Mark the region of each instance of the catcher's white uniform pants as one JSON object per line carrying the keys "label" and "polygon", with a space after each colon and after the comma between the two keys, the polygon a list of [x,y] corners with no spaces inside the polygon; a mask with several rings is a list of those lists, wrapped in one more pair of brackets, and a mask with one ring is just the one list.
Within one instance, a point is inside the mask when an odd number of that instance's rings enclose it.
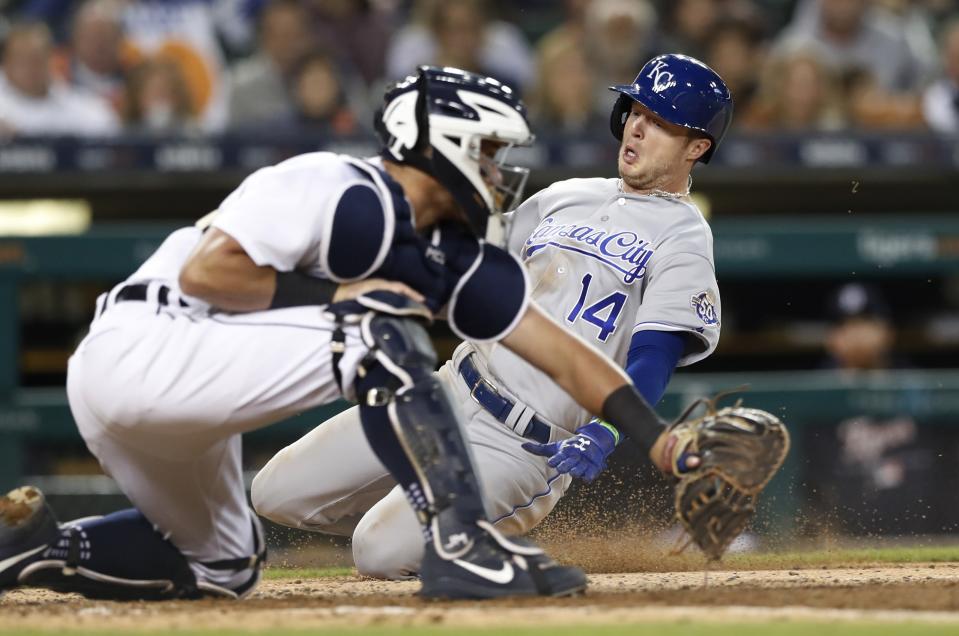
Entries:
{"label": "catcher's white uniform pants", "polygon": [[[255,511],[267,518],[284,525],[322,533],[353,536],[353,556],[360,574],[385,578],[406,578],[418,572],[423,555],[422,530],[403,493],[369,447],[361,428],[358,407],[354,407],[330,419],[276,455],[254,478],[251,494]],[[488,514],[506,534],[523,534],[541,522],[563,495],[572,478],[560,475],[546,465],[545,459],[528,453],[520,447],[526,440],[501,423],[472,399],[465,383],[456,370],[456,358],[439,369],[438,376],[462,416]],[[570,434],[554,428],[550,439]]]}
{"label": "catcher's white uniform pants", "polygon": [[[332,374],[330,343],[332,327],[317,308],[295,308],[228,316],[193,316],[175,304],[159,305],[154,282],[148,300],[110,303],[69,361],[67,389],[71,408],[85,443],[135,506],[191,560],[212,561],[253,555],[254,545],[251,513],[246,500],[241,471],[241,434],[342,397]],[[346,381],[352,381],[358,361],[367,352],[355,331],[347,331],[347,350],[340,367]],[[224,585],[248,575],[212,572],[194,562],[193,569],[201,579]],[[325,468],[318,466],[317,480]]]}

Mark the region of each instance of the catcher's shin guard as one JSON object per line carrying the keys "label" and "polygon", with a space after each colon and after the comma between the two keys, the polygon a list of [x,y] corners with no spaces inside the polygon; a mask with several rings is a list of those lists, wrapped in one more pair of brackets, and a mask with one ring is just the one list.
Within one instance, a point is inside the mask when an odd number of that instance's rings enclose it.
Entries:
{"label": "catcher's shin guard", "polygon": [[256,521],[256,556],[199,564],[211,570],[242,572],[249,570],[249,575],[240,576],[241,582],[229,588],[204,581],[198,581],[187,558],[136,509],[128,509],[105,516],[62,524],[53,543],[19,572],[17,583],[21,585],[43,587],[57,591],[78,593],[88,598],[112,600],[159,600],[200,598],[205,596],[240,598],[251,592],[259,580],[261,563],[265,555],[261,528]]}
{"label": "catcher's shin guard", "polygon": [[372,448],[402,486],[440,556],[453,559],[469,550],[474,536],[479,533],[476,523],[485,513],[471,458],[450,399],[433,373],[436,357],[427,333],[422,325],[409,319],[370,313],[360,323],[364,340],[370,348],[370,355],[364,362],[356,384],[364,430]]}

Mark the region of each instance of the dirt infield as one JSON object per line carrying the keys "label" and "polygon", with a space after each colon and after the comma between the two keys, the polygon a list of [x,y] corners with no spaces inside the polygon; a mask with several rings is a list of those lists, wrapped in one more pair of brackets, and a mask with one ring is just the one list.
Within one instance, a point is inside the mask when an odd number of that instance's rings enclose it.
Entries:
{"label": "dirt infield", "polygon": [[351,576],[265,581],[253,597],[243,602],[211,601],[154,603],[93,602],[77,597],[27,589],[11,591],[0,599],[0,629],[19,630],[118,629],[122,630],[323,628],[364,625],[477,625],[610,624],[647,621],[699,620],[764,621],[781,619],[851,621],[948,623],[959,625],[959,563],[932,563],[897,566],[864,566],[794,570],[735,571],[731,570],[602,574],[591,575],[588,594],[570,599],[516,599],[499,601],[447,603],[425,602],[415,596],[418,582],[382,582]]}

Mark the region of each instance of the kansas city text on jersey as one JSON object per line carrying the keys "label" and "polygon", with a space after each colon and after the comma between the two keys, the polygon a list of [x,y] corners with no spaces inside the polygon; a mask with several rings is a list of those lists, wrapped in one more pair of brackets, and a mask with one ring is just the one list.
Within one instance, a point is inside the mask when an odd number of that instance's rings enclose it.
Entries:
{"label": "kansas city text on jersey", "polygon": [[[610,267],[624,274],[623,282],[629,284],[644,277],[647,264],[653,253],[648,241],[629,231],[623,231],[610,233],[606,230],[578,224],[554,224],[554,217],[547,217],[540,224],[526,242],[527,247],[523,258],[529,258],[537,251],[548,246],[579,252],[595,258]],[[567,244],[570,240],[591,247],[582,248]],[[555,238],[567,239],[563,242],[555,242]]]}

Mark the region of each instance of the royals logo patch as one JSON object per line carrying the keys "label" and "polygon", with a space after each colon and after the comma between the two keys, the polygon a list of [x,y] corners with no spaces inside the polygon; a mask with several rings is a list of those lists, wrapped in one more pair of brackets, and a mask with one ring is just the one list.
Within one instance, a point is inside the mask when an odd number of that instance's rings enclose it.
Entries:
{"label": "royals logo patch", "polygon": [[705,291],[696,295],[691,298],[691,304],[698,316],[706,326],[713,326],[718,324],[718,316],[716,311],[714,295],[709,291]]}

